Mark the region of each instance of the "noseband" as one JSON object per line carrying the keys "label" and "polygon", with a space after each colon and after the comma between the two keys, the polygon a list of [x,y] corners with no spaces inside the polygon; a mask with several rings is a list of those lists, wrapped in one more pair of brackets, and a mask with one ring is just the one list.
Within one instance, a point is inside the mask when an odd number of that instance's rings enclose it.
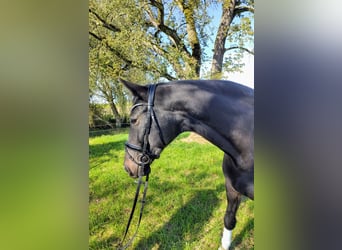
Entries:
{"label": "noseband", "polygon": [[[144,127],[143,132],[144,130],[143,141],[142,146],[132,144],[127,141],[125,144],[125,148],[126,152],[131,160],[139,166],[138,176],[144,176],[150,173],[150,163],[155,159],[159,158],[159,155],[153,154],[150,149],[149,136],[151,131],[152,121],[154,121],[158,129],[160,139],[164,146],[166,145],[160,126],[156,117],[154,109],[153,110],[154,104],[154,100],[157,84],[152,84],[148,86],[148,103],[139,103],[132,106],[131,111],[133,111],[136,107],[143,106],[147,106],[147,111],[146,115],[147,117],[147,121]],[[139,153],[136,159],[130,154],[129,149],[140,152]]]}

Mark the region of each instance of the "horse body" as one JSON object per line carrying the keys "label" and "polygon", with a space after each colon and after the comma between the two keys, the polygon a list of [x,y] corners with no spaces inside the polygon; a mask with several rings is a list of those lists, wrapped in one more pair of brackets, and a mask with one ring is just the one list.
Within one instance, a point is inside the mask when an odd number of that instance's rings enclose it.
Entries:
{"label": "horse body", "polygon": [[[235,227],[236,221],[235,217],[241,198],[241,193],[254,200],[254,91],[248,87],[228,81],[212,80],[205,81],[197,80],[188,80],[168,83],[160,83],[157,87],[153,106],[157,122],[152,122],[148,137],[148,146],[153,155],[159,156],[163,149],[179,134],[185,131],[191,131],[196,132],[221,149],[225,153],[222,166],[225,177],[227,198],[228,204],[224,220],[224,231],[222,241],[222,247],[227,250],[230,244],[231,230]],[[143,128],[149,118],[146,117],[147,107],[141,104],[148,102],[148,90],[146,86],[140,86],[124,81],[123,82],[135,96],[134,103],[135,108],[131,114],[131,125],[128,142],[141,146],[145,132]],[[131,152],[125,156],[125,168],[131,175],[136,177],[138,172],[138,164],[131,159],[137,156],[138,152]]]}

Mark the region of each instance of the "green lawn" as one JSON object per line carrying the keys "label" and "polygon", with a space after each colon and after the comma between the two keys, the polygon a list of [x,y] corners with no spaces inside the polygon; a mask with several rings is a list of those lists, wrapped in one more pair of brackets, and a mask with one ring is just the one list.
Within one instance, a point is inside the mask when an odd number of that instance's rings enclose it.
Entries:
{"label": "green lawn", "polygon": [[[220,240],[223,227],[223,218],[226,206],[224,179],[221,169],[221,164],[223,153],[213,145],[184,142],[180,140],[190,134],[185,133],[180,136],[164,150],[160,158],[152,164],[147,197],[147,201],[138,234],[130,249],[217,249],[220,244]],[[97,136],[89,139],[89,166],[89,249],[115,249],[123,235],[131,208],[136,188],[136,184],[123,169],[124,143],[128,136],[127,132],[122,134]],[[240,207],[237,218],[238,222],[233,232],[233,238],[232,249],[254,249],[254,202],[244,199]],[[134,232],[138,215],[137,210],[129,232]]]}

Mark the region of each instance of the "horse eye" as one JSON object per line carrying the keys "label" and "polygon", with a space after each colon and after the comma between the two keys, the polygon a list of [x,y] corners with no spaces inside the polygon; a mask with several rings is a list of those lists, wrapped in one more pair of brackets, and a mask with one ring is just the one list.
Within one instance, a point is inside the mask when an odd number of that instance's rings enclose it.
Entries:
{"label": "horse eye", "polygon": [[132,119],[131,118],[130,123],[135,124],[137,121],[137,119]]}

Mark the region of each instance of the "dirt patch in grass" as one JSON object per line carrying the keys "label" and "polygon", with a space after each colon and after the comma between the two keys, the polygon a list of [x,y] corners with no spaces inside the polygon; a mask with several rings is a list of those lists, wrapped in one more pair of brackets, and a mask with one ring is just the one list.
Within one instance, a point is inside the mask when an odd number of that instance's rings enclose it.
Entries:
{"label": "dirt patch in grass", "polygon": [[182,142],[190,143],[195,142],[201,144],[209,144],[210,142],[206,140],[206,139],[201,136],[197,134],[192,132],[188,137],[181,139]]}

